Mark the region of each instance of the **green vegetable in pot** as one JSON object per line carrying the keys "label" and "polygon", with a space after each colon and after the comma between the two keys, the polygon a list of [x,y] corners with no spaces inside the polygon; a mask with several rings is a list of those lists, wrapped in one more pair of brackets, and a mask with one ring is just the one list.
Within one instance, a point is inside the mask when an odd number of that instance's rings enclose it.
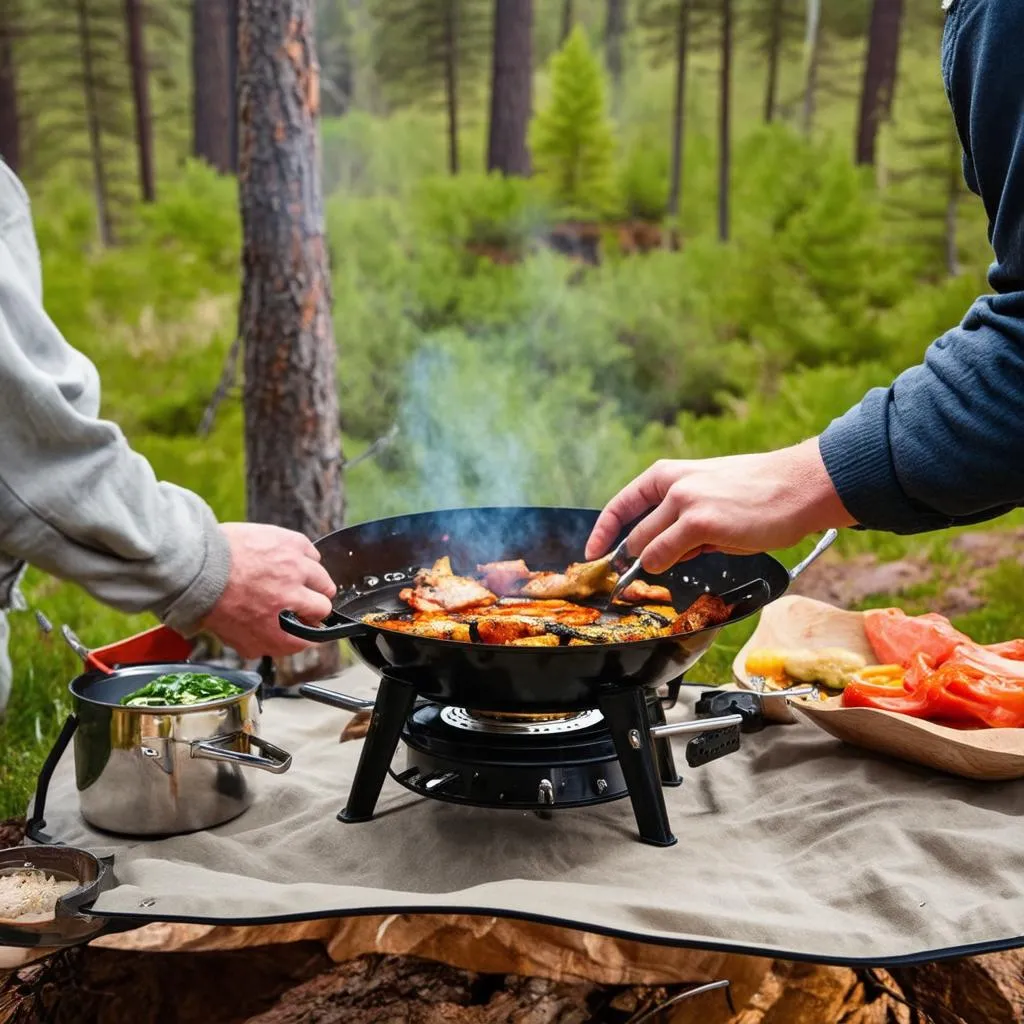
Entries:
{"label": "green vegetable in pot", "polygon": [[243,692],[243,688],[211,674],[189,672],[162,675],[121,699],[120,704],[132,707],[151,707],[184,706],[210,702],[234,696]]}

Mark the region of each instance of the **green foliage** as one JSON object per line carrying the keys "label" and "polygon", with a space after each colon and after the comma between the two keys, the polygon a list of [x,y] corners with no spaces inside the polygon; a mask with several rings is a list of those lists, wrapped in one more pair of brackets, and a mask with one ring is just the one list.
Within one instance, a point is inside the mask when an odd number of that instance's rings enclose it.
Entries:
{"label": "green foliage", "polygon": [[665,215],[669,190],[669,152],[663,139],[649,138],[645,144],[635,144],[628,149],[620,171],[619,193],[622,199],[623,211],[627,217],[656,222],[661,221]]}
{"label": "green foliage", "polygon": [[537,179],[567,216],[587,217],[602,213],[614,206],[614,164],[615,144],[611,123],[606,112],[606,88],[604,71],[582,28],[577,26],[551,62],[551,97],[547,106],[538,112],[530,126],[530,147]]}

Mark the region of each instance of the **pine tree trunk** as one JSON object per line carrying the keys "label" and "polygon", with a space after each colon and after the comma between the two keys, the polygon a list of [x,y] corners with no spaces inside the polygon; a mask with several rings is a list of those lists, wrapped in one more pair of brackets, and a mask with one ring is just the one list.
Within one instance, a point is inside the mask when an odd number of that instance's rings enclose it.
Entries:
{"label": "pine tree trunk", "polygon": [[227,6],[228,22],[228,48],[227,116],[229,128],[229,169],[231,173],[237,173],[239,165],[239,124],[237,87],[238,77],[239,21],[239,0],[225,0]]}
{"label": "pine tree trunk", "polygon": [[563,0],[562,5],[562,12],[560,36],[560,46],[564,45],[572,31],[574,22],[574,5],[573,0]]}
{"label": "pine tree trunk", "polygon": [[624,71],[623,46],[626,29],[626,0],[607,0],[605,31],[605,60],[611,83],[613,109],[617,112],[620,106]]}
{"label": "pine tree trunk", "polygon": [[235,94],[237,71],[237,0],[193,0],[192,15],[193,119],[193,154],[208,163],[221,173],[233,173],[237,168],[237,107]]}
{"label": "pine tree trunk", "polygon": [[775,113],[782,39],[782,32],[784,8],[784,0],[771,0],[769,33],[767,53],[768,62],[764,109],[764,122],[769,123],[773,122]]}
{"label": "pine tree trunk", "polygon": [[445,31],[445,90],[448,126],[449,173],[456,176],[459,172],[458,77],[458,34],[457,11],[458,0],[445,0],[444,9]]}
{"label": "pine tree trunk", "polygon": [[97,217],[97,225],[100,242],[106,247],[113,243],[113,233],[105,161],[102,145],[102,132],[99,116],[99,101],[96,89],[96,79],[88,0],[76,0],[77,31],[81,60],[83,97]]}
{"label": "pine tree trunk", "polygon": [[243,279],[239,324],[244,347],[244,397],[248,519],[275,524],[316,537],[337,529],[344,518],[335,351],[321,189],[317,128],[319,102],[313,19],[314,0],[241,0],[240,11],[241,155],[239,181],[243,234]]}
{"label": "pine tree trunk", "polygon": [[11,0],[0,0],[0,156],[16,174],[20,169],[20,125],[18,113],[17,83],[13,49],[13,40],[15,33],[15,18]]}
{"label": "pine tree trunk", "polygon": [[668,216],[677,217],[680,209],[682,191],[685,130],[685,90],[689,45],[690,0],[677,0],[676,50],[675,59],[675,79],[670,178],[670,188],[667,206]]}
{"label": "pine tree trunk", "polygon": [[731,115],[732,18],[732,0],[722,0],[720,79],[719,154],[719,178],[718,233],[720,241],[727,241],[729,237],[730,211]]}
{"label": "pine tree trunk", "polygon": [[527,146],[527,131],[532,108],[532,38],[533,0],[497,0],[495,8],[490,124],[487,166],[489,171],[497,170],[506,175],[528,176],[530,172],[530,158]]}
{"label": "pine tree trunk", "polygon": [[806,38],[807,62],[803,109],[803,130],[806,137],[812,134],[816,106],[817,92],[821,55],[822,34],[820,20],[820,0],[808,0],[807,11],[807,29]]}
{"label": "pine tree trunk", "polygon": [[947,194],[945,224],[945,252],[947,273],[951,276],[957,276],[960,272],[957,238],[959,200],[962,188],[962,166],[960,158],[961,152],[959,140],[956,131],[950,131],[949,173],[947,180]]}
{"label": "pine tree trunk", "polygon": [[864,68],[856,142],[856,164],[861,165],[875,165],[878,131],[882,120],[890,113],[896,77],[903,6],[903,0],[874,0],[872,10]]}
{"label": "pine tree trunk", "polygon": [[149,72],[145,48],[144,35],[143,12],[141,0],[125,0],[125,14],[128,42],[128,56],[131,75],[140,189],[144,202],[153,202],[155,198],[152,122],[149,95]]}

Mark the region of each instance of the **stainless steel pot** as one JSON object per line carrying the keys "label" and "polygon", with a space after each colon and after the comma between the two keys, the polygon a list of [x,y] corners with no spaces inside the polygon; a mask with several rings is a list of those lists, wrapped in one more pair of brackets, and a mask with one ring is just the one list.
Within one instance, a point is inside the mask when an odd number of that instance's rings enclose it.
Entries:
{"label": "stainless steel pot", "polygon": [[[251,805],[252,795],[244,769],[253,768],[278,774],[289,770],[292,756],[259,736],[261,705],[258,689],[261,680],[257,674],[189,663],[163,663],[120,668],[108,675],[92,670],[70,682],[73,711],[42,773],[31,820],[33,839],[40,833],[49,773],[73,735],[76,780],[82,816],[93,826],[107,831],[131,835],[172,835],[209,828],[237,817]],[[244,688],[242,693],[220,701],[165,709],[120,706],[120,698],[165,673],[207,671]]]}

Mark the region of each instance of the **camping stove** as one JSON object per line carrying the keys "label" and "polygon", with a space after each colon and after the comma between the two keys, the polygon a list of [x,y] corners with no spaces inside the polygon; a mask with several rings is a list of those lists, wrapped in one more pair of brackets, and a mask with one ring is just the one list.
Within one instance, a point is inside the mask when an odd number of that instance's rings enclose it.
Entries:
{"label": "camping stove", "polygon": [[[637,687],[612,691],[602,698],[598,708],[572,712],[528,713],[472,709],[419,699],[412,684],[385,673],[375,701],[362,700],[309,684],[299,687],[304,697],[353,711],[373,711],[347,804],[337,817],[347,823],[370,821],[386,775],[423,797],[478,807],[530,809],[545,817],[558,808],[585,806],[630,797],[641,841],[662,847],[676,843],[668,819],[662,787],[680,785],[669,737],[691,733],[686,749],[687,764],[695,768],[740,749],[740,734],[764,728],[759,693],[719,690],[706,692],[696,704],[694,720],[667,724],[664,711],[677,701],[681,679],[669,685],[667,695]],[[404,766],[391,767],[399,744],[404,748]]]}

